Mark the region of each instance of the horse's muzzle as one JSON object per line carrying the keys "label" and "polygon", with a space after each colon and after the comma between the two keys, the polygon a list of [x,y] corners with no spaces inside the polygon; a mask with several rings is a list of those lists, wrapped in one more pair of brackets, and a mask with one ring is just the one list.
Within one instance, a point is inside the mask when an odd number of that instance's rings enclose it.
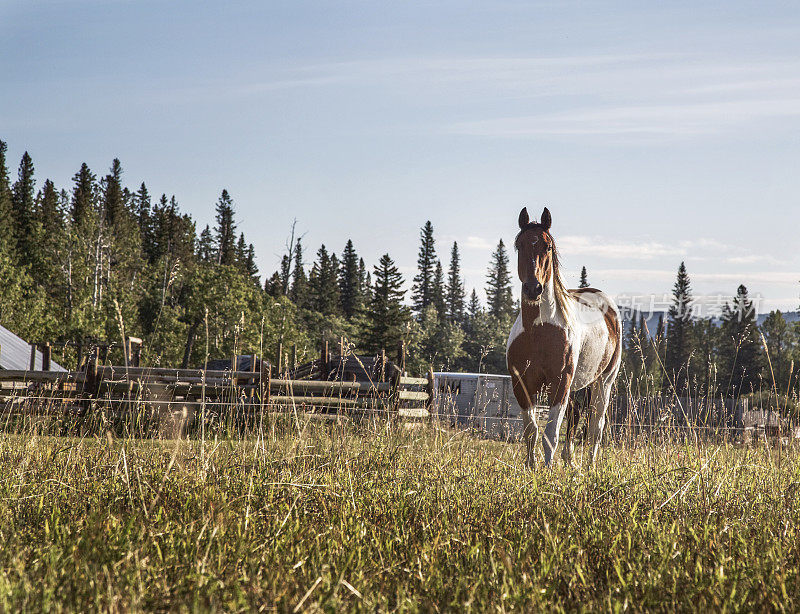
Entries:
{"label": "horse's muzzle", "polygon": [[525,282],[522,285],[522,291],[523,297],[530,301],[538,301],[542,294],[543,290],[542,284],[537,281],[531,282],[533,283]]}

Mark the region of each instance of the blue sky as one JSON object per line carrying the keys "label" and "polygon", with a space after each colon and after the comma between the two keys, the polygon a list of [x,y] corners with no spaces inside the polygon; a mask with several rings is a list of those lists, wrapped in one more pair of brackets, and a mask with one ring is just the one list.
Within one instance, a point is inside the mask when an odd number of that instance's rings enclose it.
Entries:
{"label": "blue sky", "polygon": [[294,217],[311,257],[321,242],[339,253],[349,237],[371,266],[387,250],[410,279],[416,258],[419,227],[429,218],[435,226],[438,250],[446,264],[453,239],[461,246],[468,287],[482,287],[491,250],[500,237],[511,243],[522,204],[537,215],[547,204],[570,286],[585,264],[592,284],[616,295],[662,295],[670,290],[680,260],[685,259],[696,294],[731,295],[740,282],[765,298],[760,308],[795,309],[800,301],[800,172],[800,5],[794,2],[555,2],[225,2],[48,0],[0,1],[0,138],[8,142],[12,167],[26,149],[32,154],[40,184],[47,176],[65,188],[83,160],[99,175],[119,156],[129,187],[146,180],[151,193],[172,195],[203,225],[213,220],[213,205],[224,187],[234,196],[241,228],[256,247],[262,274],[275,270]]}

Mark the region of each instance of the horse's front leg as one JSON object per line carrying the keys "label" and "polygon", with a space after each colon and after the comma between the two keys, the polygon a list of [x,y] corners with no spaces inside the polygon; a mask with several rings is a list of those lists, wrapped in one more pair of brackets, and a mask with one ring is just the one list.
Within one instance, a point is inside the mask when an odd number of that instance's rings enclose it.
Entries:
{"label": "horse's front leg", "polygon": [[574,437],[580,417],[580,408],[577,400],[574,394],[569,398],[566,417],[567,422],[564,445],[562,451],[562,458],[567,465],[574,468],[573,456],[574,458]]}
{"label": "horse's front leg", "polygon": [[523,434],[526,444],[526,466],[533,469],[535,462],[535,446],[538,439],[538,426],[535,414],[535,408],[531,407],[523,410],[522,412],[524,429]]}
{"label": "horse's front leg", "polygon": [[555,389],[550,398],[550,408],[547,423],[544,430],[543,442],[545,462],[546,466],[551,466],[559,441],[560,428],[567,411],[569,399],[569,389],[571,382],[571,374],[566,374],[562,376],[560,383],[554,387]]}

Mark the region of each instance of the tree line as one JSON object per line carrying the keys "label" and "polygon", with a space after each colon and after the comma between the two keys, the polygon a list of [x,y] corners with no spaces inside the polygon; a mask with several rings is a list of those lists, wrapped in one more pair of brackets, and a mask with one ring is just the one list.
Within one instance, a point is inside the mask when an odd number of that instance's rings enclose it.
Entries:
{"label": "tree line", "polygon": [[[343,336],[354,351],[368,355],[386,348],[390,356],[404,342],[410,371],[423,371],[431,364],[438,370],[505,373],[505,343],[519,307],[513,296],[508,250],[501,239],[490,257],[483,302],[475,289],[466,293],[458,243],[445,246],[442,260],[431,221],[422,225],[416,270],[408,297],[402,274],[388,253],[369,268],[349,238],[339,252],[322,244],[309,259],[301,238],[292,231],[278,269],[261,283],[253,246],[239,229],[233,197],[223,189],[215,205],[215,223],[198,231],[195,219],[181,210],[175,196],[152,197],[144,182],[135,191],[124,185],[122,163],[114,158],[107,174],[98,177],[84,162],[67,188],[58,189],[49,178],[37,189],[34,164],[27,152],[23,155],[13,184],[6,160],[6,143],[0,143],[0,323],[30,341],[72,342],[62,358],[71,366],[78,340],[119,341],[126,335],[142,337],[146,364],[198,366],[207,358],[254,353],[276,360],[278,345],[297,345],[300,359],[315,357],[321,340],[337,341]],[[775,311],[758,328],[747,289],[742,285],[723,311],[720,322],[692,317],[692,291],[684,263],[680,265],[666,322],[660,320],[656,331],[646,330],[643,314],[634,314],[625,328],[623,385],[641,392],[675,389],[706,394],[741,394],[774,384],[781,392],[798,390],[792,361],[800,357],[800,329]],[[589,286],[587,271],[581,268],[580,287]]]}
{"label": "tree line", "polygon": [[309,263],[301,237],[292,236],[278,269],[261,284],[253,246],[239,229],[233,197],[223,189],[215,206],[215,223],[199,230],[192,216],[182,211],[175,196],[152,196],[144,182],[135,190],[124,185],[122,164],[115,158],[106,174],[99,176],[83,163],[76,172],[69,187],[59,189],[49,178],[38,188],[32,157],[24,152],[13,183],[6,159],[7,145],[0,140],[0,280],[0,323],[32,342],[69,342],[63,354],[54,355],[72,365],[79,342],[120,342],[126,334],[144,338],[144,360],[153,365],[202,365],[206,357],[229,357],[233,352],[262,354],[275,361],[278,345],[297,345],[301,359],[315,356],[321,340],[337,341],[344,336],[354,351],[370,354],[385,348],[391,357],[403,342],[411,370],[428,368],[504,372],[505,339],[515,313],[507,250],[501,240],[493,254],[487,276],[485,307],[474,290],[466,297],[457,242],[450,247],[446,274],[436,249],[433,225],[428,221],[422,228],[417,274],[407,297],[404,278],[388,253],[369,269],[349,239],[339,253],[321,245]]}
{"label": "tree line", "polygon": [[755,308],[745,285],[739,285],[735,295],[723,305],[719,317],[697,317],[694,313],[694,300],[686,265],[682,262],[679,267],[666,320],[661,316],[654,331],[648,328],[643,313],[633,313],[625,332],[622,377],[624,386],[639,394],[676,391],[682,395],[717,396],[737,396],[758,393],[794,396],[798,394],[798,373],[794,366],[800,363],[800,322],[788,322],[780,310],[771,311],[759,327]]}

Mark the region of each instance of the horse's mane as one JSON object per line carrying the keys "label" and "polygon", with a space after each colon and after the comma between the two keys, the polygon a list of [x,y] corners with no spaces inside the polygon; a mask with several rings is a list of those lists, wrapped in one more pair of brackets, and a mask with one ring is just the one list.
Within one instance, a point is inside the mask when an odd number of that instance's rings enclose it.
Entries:
{"label": "horse's mane", "polygon": [[558,250],[555,241],[550,233],[539,222],[533,222],[528,224],[520,230],[515,241],[515,248],[518,248],[517,240],[522,233],[530,229],[537,229],[541,230],[547,234],[551,241],[552,249],[552,263],[553,283],[556,303],[566,321],[570,321],[574,300],[568,291],[563,281],[560,270]]}
{"label": "horse's mane", "polygon": [[552,245],[552,257],[553,283],[556,302],[563,315],[565,320],[569,321],[572,312],[573,300],[565,286],[560,271],[558,251],[555,242],[550,234]]}

